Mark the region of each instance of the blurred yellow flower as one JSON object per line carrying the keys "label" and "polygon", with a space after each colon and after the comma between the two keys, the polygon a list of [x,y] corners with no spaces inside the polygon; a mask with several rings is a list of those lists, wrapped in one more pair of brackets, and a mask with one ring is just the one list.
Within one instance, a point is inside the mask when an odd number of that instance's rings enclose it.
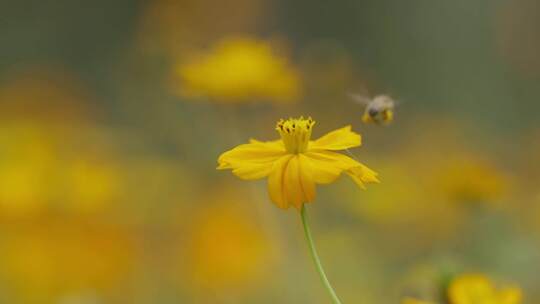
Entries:
{"label": "blurred yellow flower", "polygon": [[351,177],[358,186],[364,188],[364,183],[378,182],[377,174],[366,166],[347,156],[333,151],[338,150],[343,150],[361,145],[361,136],[351,131],[351,127],[347,126],[329,133],[314,141],[310,140],[312,129],[315,123],[311,118],[305,119],[301,117],[297,119],[279,120],[276,129],[281,136],[281,140],[263,142],[252,139],[249,144],[244,144],[222,154],[218,160],[218,169],[231,169],[234,174],[243,180],[253,180],[268,177],[268,189],[271,200],[279,207],[285,209],[292,205],[300,210],[304,203],[312,202],[315,198],[315,184],[328,184],[334,181],[344,172]]}
{"label": "blurred yellow flower", "polygon": [[89,224],[82,218],[49,218],[21,225],[12,225],[3,236],[1,244],[3,249],[0,255],[1,267],[0,276],[3,282],[10,282],[5,286],[15,299],[20,299],[22,303],[57,303],[59,298],[69,294],[90,292],[103,295],[106,291],[115,288],[125,280],[133,268],[135,244],[131,234],[123,228],[108,224],[96,223]]}
{"label": "blurred yellow flower", "polygon": [[209,51],[200,53],[177,66],[175,75],[180,83],[180,94],[184,96],[205,97],[220,102],[242,102],[260,99],[274,101],[293,101],[299,98],[301,93],[301,84],[300,77],[294,68],[290,66],[286,58],[279,56],[268,42],[255,40],[247,38],[227,38],[218,42]]}
{"label": "blurred yellow flower", "polygon": [[522,300],[522,294],[520,289],[516,287],[510,287],[496,288],[489,278],[481,274],[466,274],[455,278],[450,285],[448,291],[448,297],[451,304],[519,304]]}
{"label": "blurred yellow flower", "polygon": [[436,178],[443,193],[445,193],[451,201],[460,202],[487,203],[495,203],[497,199],[503,195],[508,186],[508,179],[494,166],[486,161],[482,158],[471,155],[464,154],[463,157],[457,157],[449,159],[439,167]]}
{"label": "blurred yellow flower", "polygon": [[1,217],[20,216],[38,212],[43,206],[44,201],[50,201],[51,193],[51,188],[54,178],[50,173],[54,172],[57,164],[54,145],[52,137],[43,130],[31,124],[3,124],[0,130],[0,147],[2,154],[0,161],[0,203]]}
{"label": "blurred yellow flower", "polygon": [[0,83],[0,166],[0,218],[31,216],[54,209],[85,211],[101,209],[102,206],[116,198],[120,188],[120,172],[108,152],[102,154],[102,150],[109,150],[109,132],[105,132],[91,123],[92,112],[90,104],[90,95],[76,77],[63,69],[43,66],[38,66],[10,73],[6,79]]}
{"label": "blurred yellow flower", "polygon": [[[457,277],[452,280],[446,292],[449,304],[520,304],[522,301],[522,293],[520,288],[516,287],[507,287],[497,288],[489,278],[481,274],[465,274]],[[402,304],[433,304],[435,302],[418,300],[413,298],[405,298],[402,302]]]}
{"label": "blurred yellow flower", "polygon": [[[433,187],[419,187],[424,177],[421,172],[415,171],[415,163],[405,155],[401,155],[400,161],[385,158],[383,166],[378,169],[378,173],[385,177],[385,187],[372,187],[369,191],[360,193],[347,188],[344,184],[336,187],[333,192],[343,198],[339,203],[377,229],[379,234],[394,239],[390,243],[400,248],[399,252],[389,252],[393,254],[405,255],[409,251],[415,252],[433,246],[433,241],[447,238],[455,233],[462,220],[462,214],[454,204],[439,203],[438,197],[439,193],[434,191]],[[394,234],[396,230],[400,231],[399,235]]]}
{"label": "blurred yellow flower", "polygon": [[444,203],[487,204],[497,204],[511,187],[511,179],[499,166],[500,161],[493,160],[493,155],[482,152],[479,148],[466,144],[471,139],[466,135],[474,132],[472,128],[462,124],[458,121],[441,119],[435,122],[428,121],[416,124],[409,130],[409,135],[405,136],[408,140],[400,148],[410,161],[415,163],[415,171],[419,172],[426,189],[431,189],[439,196],[437,200]]}
{"label": "blurred yellow flower", "polygon": [[120,173],[120,169],[113,165],[108,161],[96,161],[88,159],[77,159],[66,165],[66,179],[69,186],[66,191],[73,201],[77,201],[78,207],[81,211],[93,211],[101,209],[107,204],[112,203],[114,199],[119,198],[123,189],[121,183],[122,177]]}
{"label": "blurred yellow flower", "polygon": [[[78,136],[85,136],[100,130],[79,126],[76,132],[72,132],[66,127],[53,127],[44,123],[29,123],[24,120],[0,124],[0,147],[3,152],[0,161],[0,218],[9,217],[34,216],[45,211],[59,208],[66,211],[87,212],[101,211],[121,195],[123,188],[123,180],[120,168],[114,161],[114,155],[97,150],[103,149],[107,151],[106,144],[99,142],[99,147],[94,143],[94,150],[90,153],[83,147],[75,148]],[[87,136],[87,142],[91,141]]]}
{"label": "blurred yellow flower", "polygon": [[[182,271],[182,278],[188,280],[190,286],[200,291],[217,290],[221,293],[251,289],[267,275],[277,260],[279,250],[276,249],[276,245],[264,232],[251,214],[239,207],[247,195],[239,192],[216,189],[216,195],[203,200],[203,206],[188,227],[191,227],[187,243],[179,249],[186,258],[181,260],[188,272]],[[183,277],[188,274],[187,278]]]}

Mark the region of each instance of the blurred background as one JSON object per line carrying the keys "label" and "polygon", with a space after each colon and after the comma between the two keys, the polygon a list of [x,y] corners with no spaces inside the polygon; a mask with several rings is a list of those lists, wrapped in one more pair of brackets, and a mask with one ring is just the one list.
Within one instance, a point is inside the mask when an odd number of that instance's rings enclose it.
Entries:
{"label": "blurred background", "polygon": [[[522,287],[526,304],[539,302],[540,228],[540,2],[533,0],[490,0],[334,1],[232,0],[224,3],[207,0],[96,1],[0,1],[0,303],[330,303],[309,258],[297,210],[282,211],[269,202],[264,181],[244,183],[228,172],[215,171],[218,154],[250,139],[276,140],[275,121],[291,116],[310,115],[317,121],[314,137],[350,123],[363,136],[363,146],[353,151],[364,163],[379,173],[381,182],[362,191],[346,178],[321,189],[315,203],[309,206],[316,243],[329,276],[344,303],[398,303],[404,295],[436,300],[444,280],[457,273],[476,272]],[[386,127],[361,124],[362,106],[351,102],[348,93],[389,94],[399,102],[394,123]]]}

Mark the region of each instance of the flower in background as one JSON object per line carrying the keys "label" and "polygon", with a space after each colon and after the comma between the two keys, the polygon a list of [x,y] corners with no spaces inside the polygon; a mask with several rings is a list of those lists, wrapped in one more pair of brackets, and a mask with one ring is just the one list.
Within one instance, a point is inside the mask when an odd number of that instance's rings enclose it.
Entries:
{"label": "flower in background", "polygon": [[209,51],[202,51],[179,63],[175,71],[175,77],[181,96],[209,98],[219,102],[243,102],[261,99],[279,102],[293,101],[299,98],[301,93],[301,80],[297,72],[290,64],[286,58],[277,54],[269,42],[242,37],[231,37],[218,41]]}
{"label": "flower in background", "polygon": [[121,196],[124,189],[123,184],[122,170],[110,160],[106,159],[95,159],[83,154],[84,157],[78,158],[66,163],[65,182],[68,186],[66,193],[69,201],[76,202],[78,210],[85,212],[90,212],[102,209],[111,204]]}
{"label": "flower in background", "polygon": [[435,178],[442,192],[446,194],[448,199],[453,202],[490,203],[496,203],[498,199],[502,197],[508,186],[508,180],[500,170],[483,158],[477,157],[473,155],[464,154],[463,157],[456,157],[448,159],[438,168]]}
{"label": "flower in background", "polygon": [[51,173],[56,172],[58,163],[56,157],[53,137],[42,128],[29,124],[22,123],[14,125],[3,125],[0,129],[0,147],[2,154],[0,161],[0,203],[1,217],[22,216],[36,213],[42,210],[45,203],[50,201],[55,183],[55,175]]}
{"label": "flower in background", "polygon": [[[0,162],[0,207],[2,218],[11,217],[32,216],[51,210],[61,210],[79,213],[102,211],[121,196],[124,189],[121,169],[114,154],[108,151],[110,142],[102,142],[91,139],[92,135],[104,136],[104,130],[80,126],[74,131],[61,127],[55,127],[42,123],[32,123],[23,121],[13,121],[6,125],[0,123],[0,147],[3,152]],[[86,140],[81,146],[79,140],[79,136],[85,136]]]}
{"label": "flower in background", "polygon": [[95,222],[89,223],[82,218],[54,218],[50,217],[22,225],[11,226],[3,235],[1,243],[3,249],[0,255],[1,266],[0,276],[5,284],[3,290],[14,299],[20,299],[21,303],[57,303],[58,299],[67,295],[82,294],[94,294],[106,297],[107,292],[118,287],[131,273],[134,263],[135,242],[129,230],[113,225]]}
{"label": "flower in background", "polygon": [[[433,241],[440,239],[445,239],[454,234],[462,219],[462,215],[453,204],[442,203],[437,200],[439,193],[430,187],[420,186],[424,177],[416,168],[415,163],[405,155],[401,155],[400,160],[384,159],[384,165],[377,171],[385,177],[385,187],[373,187],[368,191],[364,192],[352,191],[341,184],[333,190],[336,196],[344,198],[339,204],[376,228],[381,235],[386,235],[394,240],[390,243],[401,247],[399,255],[404,256],[408,250],[416,251],[433,245]],[[395,235],[396,230],[401,231],[399,236]]]}
{"label": "flower in background", "polygon": [[475,133],[473,128],[452,119],[443,119],[436,122],[429,121],[416,123],[408,132],[409,134],[404,136],[407,140],[397,148],[408,159],[407,163],[414,164],[414,168],[421,178],[420,183],[427,189],[432,190],[437,197],[433,198],[441,203],[452,204],[483,204],[492,206],[497,204],[511,189],[511,178],[498,164],[502,163],[492,155],[482,151],[481,143],[470,135]]}
{"label": "flower in background", "polygon": [[482,274],[466,274],[458,277],[453,280],[448,289],[448,297],[451,304],[521,304],[522,296],[521,290],[517,287],[505,287],[497,288],[491,280]]}
{"label": "flower in background", "polygon": [[361,136],[351,131],[351,127],[347,126],[329,133],[314,141],[310,140],[312,129],[315,123],[311,118],[305,119],[301,118],[296,119],[280,120],[277,124],[276,129],[281,136],[281,140],[265,142],[251,140],[249,144],[244,144],[222,154],[218,160],[218,169],[231,169],[233,173],[241,179],[252,180],[268,177],[268,190],[271,199],[279,208],[288,209],[291,205],[301,210],[304,203],[312,202],[315,198],[315,184],[328,184],[334,182],[342,173],[346,173],[359,187],[364,188],[364,183],[378,182],[376,173],[354,159],[334,151],[343,150],[361,145]]}
{"label": "flower in background", "polygon": [[181,271],[182,279],[187,279],[189,286],[204,293],[209,290],[219,291],[219,293],[232,292],[251,289],[265,277],[269,275],[273,265],[277,262],[278,254],[277,246],[263,230],[252,214],[248,213],[239,206],[250,196],[243,193],[222,189],[216,189],[214,195],[205,198],[201,203],[206,208],[201,208],[188,226],[189,231],[186,243],[182,243],[180,256],[184,256],[180,266],[187,269],[187,271]]}
{"label": "flower in background", "polygon": [[[520,288],[513,286],[509,286],[497,287],[489,278],[482,274],[464,274],[453,278],[445,292],[448,304],[520,304],[522,301],[522,293]],[[407,298],[402,301],[402,304],[435,304],[435,302],[418,300],[413,298]]]}
{"label": "flower in background", "polygon": [[91,122],[88,94],[74,76],[59,68],[35,67],[8,74],[6,81],[0,83],[0,151],[0,213],[2,218],[36,215],[48,210],[59,209],[74,211],[97,210],[116,199],[120,190],[120,171],[110,151],[110,133],[99,128]]}

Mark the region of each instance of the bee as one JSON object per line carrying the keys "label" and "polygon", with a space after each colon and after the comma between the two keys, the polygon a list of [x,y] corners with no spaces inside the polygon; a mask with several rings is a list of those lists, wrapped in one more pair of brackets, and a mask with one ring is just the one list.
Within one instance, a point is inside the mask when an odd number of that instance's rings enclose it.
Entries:
{"label": "bee", "polygon": [[374,123],[380,125],[387,125],[393,121],[394,117],[394,111],[396,103],[390,96],[386,95],[378,95],[372,98],[356,94],[350,94],[349,96],[357,103],[365,105],[364,113],[361,120],[365,123]]}

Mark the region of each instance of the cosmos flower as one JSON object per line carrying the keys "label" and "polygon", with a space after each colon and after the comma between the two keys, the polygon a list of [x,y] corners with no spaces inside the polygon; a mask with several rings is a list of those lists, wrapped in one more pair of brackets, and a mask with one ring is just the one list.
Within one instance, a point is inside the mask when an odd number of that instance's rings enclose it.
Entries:
{"label": "cosmos flower", "polygon": [[181,96],[209,98],[216,101],[228,103],[243,102],[260,99],[278,102],[294,101],[300,96],[301,90],[300,76],[296,70],[291,66],[286,58],[278,55],[268,42],[245,38],[238,38],[234,37],[221,40],[208,51],[203,51],[177,65],[174,83],[179,83],[179,92]]}
{"label": "cosmos flower", "polygon": [[448,290],[448,296],[452,304],[475,304],[479,303],[492,304],[517,304],[521,303],[522,296],[520,288],[514,287],[507,287],[497,288],[491,280],[485,276],[480,274],[465,274],[467,275],[462,275],[453,280]]}
{"label": "cosmos flower", "polygon": [[[457,277],[452,280],[446,292],[447,298],[449,304],[520,304],[522,300],[522,296],[521,289],[517,287],[505,287],[497,288],[493,282],[487,277],[481,274],[465,274]],[[434,302],[417,300],[413,298],[405,298],[402,302],[402,304],[434,304]]]}
{"label": "cosmos flower", "polygon": [[509,178],[495,165],[486,160],[487,156],[476,155],[464,152],[462,156],[454,156],[453,159],[446,159],[440,166],[439,172],[436,173],[434,179],[438,183],[434,186],[442,191],[451,202],[466,203],[476,203],[495,204],[503,197],[509,186]]}
{"label": "cosmos flower", "polygon": [[210,196],[204,196],[201,201],[206,207],[197,212],[190,224],[191,229],[187,236],[187,242],[180,242],[178,249],[181,268],[178,272],[183,280],[181,284],[191,287],[192,291],[205,293],[211,291],[222,293],[239,292],[255,289],[267,278],[278,257],[277,244],[267,236],[261,226],[245,208],[239,208],[246,202],[248,195],[240,191],[234,191],[232,187],[225,189],[221,187],[215,187]]}
{"label": "cosmos flower", "polygon": [[268,189],[271,200],[279,207],[285,209],[292,205],[300,210],[304,203],[312,202],[315,198],[316,191],[315,184],[329,184],[336,180],[342,173],[346,173],[359,187],[364,188],[364,183],[378,182],[377,174],[366,166],[347,156],[333,151],[343,150],[361,145],[361,136],[351,131],[351,127],[347,126],[331,132],[316,140],[310,140],[313,127],[315,123],[311,118],[305,119],[301,117],[297,119],[280,120],[277,124],[276,129],[281,136],[281,140],[263,142],[252,139],[249,144],[244,144],[222,154],[218,160],[218,169],[231,169],[234,174],[243,180],[254,180],[268,177]]}
{"label": "cosmos flower", "polygon": [[1,265],[0,278],[10,284],[4,286],[13,299],[6,302],[15,303],[60,303],[61,298],[70,295],[91,293],[105,301],[111,291],[120,288],[127,278],[131,276],[135,267],[137,243],[132,230],[118,225],[88,221],[86,217],[64,217],[60,218],[42,217],[35,221],[27,222],[23,225],[11,225],[8,233],[4,234],[2,240]]}

